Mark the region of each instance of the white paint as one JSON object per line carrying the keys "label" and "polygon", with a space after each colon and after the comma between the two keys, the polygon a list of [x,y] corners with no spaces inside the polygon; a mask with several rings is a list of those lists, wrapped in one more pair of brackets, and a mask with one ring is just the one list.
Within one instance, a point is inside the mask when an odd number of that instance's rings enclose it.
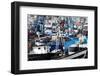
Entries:
{"label": "white paint", "polygon": [[[46,54],[47,52],[47,46],[41,46],[37,47],[38,46],[32,48],[34,49],[28,54]],[[45,47],[46,49],[43,48]],[[40,48],[40,49],[39,50],[39,48]]]}

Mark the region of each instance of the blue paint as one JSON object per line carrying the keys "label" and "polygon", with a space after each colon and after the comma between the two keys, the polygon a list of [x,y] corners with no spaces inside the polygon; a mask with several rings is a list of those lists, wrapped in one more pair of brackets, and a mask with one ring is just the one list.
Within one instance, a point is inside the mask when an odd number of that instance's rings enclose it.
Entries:
{"label": "blue paint", "polygon": [[[57,44],[59,45],[56,45],[56,41],[50,42],[52,43],[48,46],[52,47],[50,49],[50,51],[57,49],[63,49],[64,51],[65,52],[69,51],[67,50],[68,48],[69,47],[74,44],[78,43],[79,41],[79,39],[74,37],[69,37],[69,40],[65,41],[61,46],[61,42],[58,41]],[[84,37],[84,42],[82,43],[87,44],[87,38],[88,40],[87,36],[85,39]],[[62,48],[64,47],[65,49]],[[62,45],[63,45],[63,46],[62,47]]]}

